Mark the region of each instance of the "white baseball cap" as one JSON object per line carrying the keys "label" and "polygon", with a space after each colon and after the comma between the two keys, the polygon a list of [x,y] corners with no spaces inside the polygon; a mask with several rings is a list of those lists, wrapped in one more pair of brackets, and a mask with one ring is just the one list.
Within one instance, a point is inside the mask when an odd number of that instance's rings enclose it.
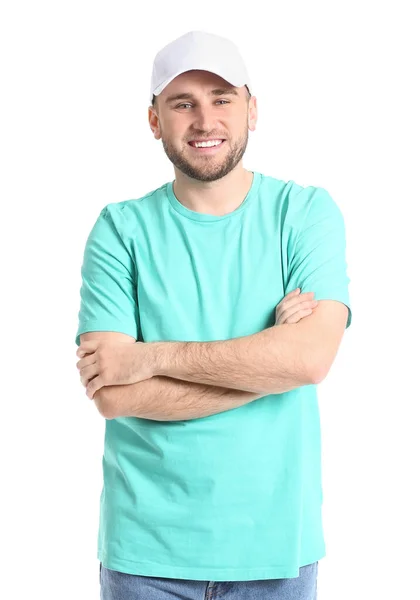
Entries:
{"label": "white baseball cap", "polygon": [[190,31],[166,45],[157,54],[154,60],[151,80],[150,103],[153,99],[153,95],[159,95],[166,86],[178,75],[190,70],[206,70],[218,75],[236,87],[246,86],[252,95],[250,80],[245,64],[236,45],[228,39],[220,36],[202,31]]}

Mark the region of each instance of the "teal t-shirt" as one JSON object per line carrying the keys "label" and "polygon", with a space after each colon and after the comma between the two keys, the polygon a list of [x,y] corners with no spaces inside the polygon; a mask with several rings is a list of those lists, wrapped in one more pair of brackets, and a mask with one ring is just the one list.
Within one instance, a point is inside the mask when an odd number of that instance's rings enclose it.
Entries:
{"label": "teal t-shirt", "polygon": [[[97,557],[106,568],[136,575],[200,580],[233,581],[298,577],[300,567],[325,557],[325,543],[323,538],[320,424],[316,385],[307,385],[282,394],[268,395],[243,406],[203,418],[177,421],[157,421],[133,417],[106,419]],[[226,340],[259,332],[275,324],[275,307],[287,293],[300,286],[302,292],[313,291],[317,300],[328,299],[340,301],[349,308],[347,328],[351,323],[346,256],[345,228],[341,210],[324,188],[300,185],[255,172],[252,185],[242,204],[231,213],[219,217],[189,210],[176,199],[171,181],[140,198],[109,204],[103,208],[88,237],[82,264],[81,306],[76,341],[80,345],[80,334],[90,331],[114,331],[129,334],[139,341],[205,341]]]}

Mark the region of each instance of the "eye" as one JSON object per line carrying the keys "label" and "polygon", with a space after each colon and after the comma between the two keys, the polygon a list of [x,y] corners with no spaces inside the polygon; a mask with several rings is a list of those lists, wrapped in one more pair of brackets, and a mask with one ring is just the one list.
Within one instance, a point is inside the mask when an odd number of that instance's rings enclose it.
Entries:
{"label": "eye", "polygon": [[[175,107],[176,109],[181,108],[185,106],[192,106],[192,104],[190,103],[183,103],[181,104],[180,104]],[[231,102],[224,100],[219,100],[215,103],[222,102],[226,104],[228,104]]]}

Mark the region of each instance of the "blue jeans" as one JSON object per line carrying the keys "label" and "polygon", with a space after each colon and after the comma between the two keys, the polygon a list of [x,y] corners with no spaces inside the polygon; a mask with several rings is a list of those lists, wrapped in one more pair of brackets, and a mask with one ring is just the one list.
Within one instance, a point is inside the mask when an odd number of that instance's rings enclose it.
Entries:
{"label": "blue jeans", "polygon": [[317,600],[317,583],[318,561],[311,564],[301,567],[299,571],[299,576],[295,578],[224,582],[203,581],[154,577],[127,574],[108,569],[100,563],[100,600],[107,600],[241,600]]}

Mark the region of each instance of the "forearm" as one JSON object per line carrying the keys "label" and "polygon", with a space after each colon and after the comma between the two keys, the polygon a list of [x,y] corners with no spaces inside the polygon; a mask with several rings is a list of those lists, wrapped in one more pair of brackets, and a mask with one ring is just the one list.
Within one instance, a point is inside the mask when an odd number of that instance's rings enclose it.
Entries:
{"label": "forearm", "polygon": [[222,341],[208,342],[153,342],[151,350],[155,364],[155,374],[207,385],[218,385],[233,389],[244,390],[262,395],[285,392],[298,387],[314,383],[315,378],[311,366],[314,349],[310,342],[299,330],[297,324],[289,325],[285,324],[281,326],[274,326],[252,335]]}
{"label": "forearm", "polygon": [[189,420],[204,417],[236,408],[260,398],[261,394],[179,380],[163,376],[157,376],[134,384],[126,385],[108,386],[99,390],[100,400],[95,398],[96,405],[101,404],[100,412],[103,416],[110,419],[120,417],[136,417],[160,421]]}

